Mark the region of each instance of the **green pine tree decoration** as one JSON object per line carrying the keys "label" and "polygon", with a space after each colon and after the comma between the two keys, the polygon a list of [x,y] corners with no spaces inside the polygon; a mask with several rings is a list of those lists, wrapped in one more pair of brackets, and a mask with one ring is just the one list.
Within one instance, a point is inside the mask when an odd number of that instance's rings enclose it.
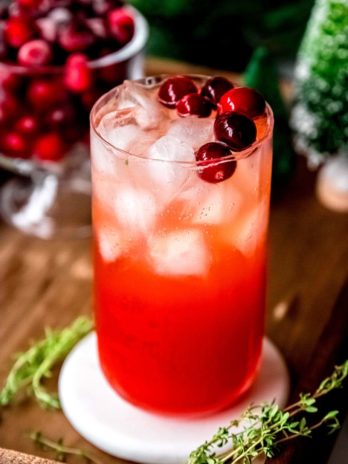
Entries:
{"label": "green pine tree decoration", "polygon": [[288,111],[281,95],[279,84],[279,78],[273,56],[266,48],[261,47],[256,49],[246,70],[244,76],[244,80],[247,85],[260,91],[273,109],[275,123],[273,140],[272,195],[277,194],[280,189],[284,187],[294,171],[295,163],[295,154],[292,145],[291,134],[288,123]]}
{"label": "green pine tree decoration", "polygon": [[296,78],[295,101],[292,114],[291,123],[296,133],[295,139],[298,150],[305,153],[311,162],[317,164],[329,156],[334,154],[348,152],[348,8],[348,0],[316,0],[298,56],[298,61],[295,73]]}

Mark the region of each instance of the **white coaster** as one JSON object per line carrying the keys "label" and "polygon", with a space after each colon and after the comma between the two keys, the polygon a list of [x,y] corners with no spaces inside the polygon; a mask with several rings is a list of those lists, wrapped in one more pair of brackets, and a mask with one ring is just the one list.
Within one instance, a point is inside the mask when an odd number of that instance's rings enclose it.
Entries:
{"label": "white coaster", "polygon": [[213,415],[190,419],[159,416],[142,410],[126,402],[110,387],[103,375],[99,366],[95,333],[89,335],[78,344],[66,359],[62,368],[59,381],[59,395],[64,413],[75,429],[87,440],[100,449],[110,454],[124,459],[147,464],[179,464],[185,462],[190,452],[215,433],[219,426],[227,425],[231,419],[238,418],[250,403],[258,403],[275,400],[280,406],[284,406],[289,392],[289,379],[286,366],[278,350],[268,339],[264,339],[262,363],[259,374],[252,388],[239,403],[226,410]]}

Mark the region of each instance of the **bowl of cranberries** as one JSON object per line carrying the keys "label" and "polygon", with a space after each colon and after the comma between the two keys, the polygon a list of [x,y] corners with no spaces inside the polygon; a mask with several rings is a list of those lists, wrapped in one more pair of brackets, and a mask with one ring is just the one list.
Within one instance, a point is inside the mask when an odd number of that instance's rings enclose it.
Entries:
{"label": "bowl of cranberries", "polygon": [[60,236],[85,236],[90,231],[89,205],[90,188],[88,146],[89,134],[89,113],[94,103],[101,95],[126,79],[134,79],[143,76],[143,51],[148,35],[147,22],[136,9],[123,4],[123,0],[15,0],[1,3],[0,8],[0,166],[23,176],[13,180],[2,189],[0,196],[1,213],[6,221],[26,232],[45,238]]}

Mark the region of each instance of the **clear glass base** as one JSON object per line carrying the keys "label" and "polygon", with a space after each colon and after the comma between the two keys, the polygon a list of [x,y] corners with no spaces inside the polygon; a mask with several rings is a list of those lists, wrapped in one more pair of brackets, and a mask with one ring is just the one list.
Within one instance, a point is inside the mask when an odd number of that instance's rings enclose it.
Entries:
{"label": "clear glass base", "polygon": [[90,181],[75,177],[65,178],[52,173],[38,171],[30,178],[20,177],[10,180],[2,189],[0,193],[0,211],[5,221],[24,232],[44,239],[63,238],[82,238],[89,237],[91,233],[90,196],[91,192]]}

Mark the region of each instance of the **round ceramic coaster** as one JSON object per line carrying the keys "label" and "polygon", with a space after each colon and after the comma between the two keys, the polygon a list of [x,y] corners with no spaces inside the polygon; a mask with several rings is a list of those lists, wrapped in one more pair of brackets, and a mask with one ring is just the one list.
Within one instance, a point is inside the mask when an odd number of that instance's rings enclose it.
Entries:
{"label": "round ceramic coaster", "polygon": [[59,395],[64,413],[75,429],[87,440],[100,449],[112,455],[128,460],[149,464],[179,464],[185,462],[190,452],[215,433],[218,427],[229,423],[231,419],[238,418],[249,404],[275,400],[281,407],[285,404],[289,389],[289,379],[286,366],[278,350],[268,339],[264,339],[262,363],[258,376],[252,388],[239,403],[224,411],[208,416],[193,419],[165,417],[146,412],[128,403],[115,393],[105,379],[100,369],[97,352],[96,337],[94,333],[89,335],[78,344],[66,359],[62,368],[59,381]]}

